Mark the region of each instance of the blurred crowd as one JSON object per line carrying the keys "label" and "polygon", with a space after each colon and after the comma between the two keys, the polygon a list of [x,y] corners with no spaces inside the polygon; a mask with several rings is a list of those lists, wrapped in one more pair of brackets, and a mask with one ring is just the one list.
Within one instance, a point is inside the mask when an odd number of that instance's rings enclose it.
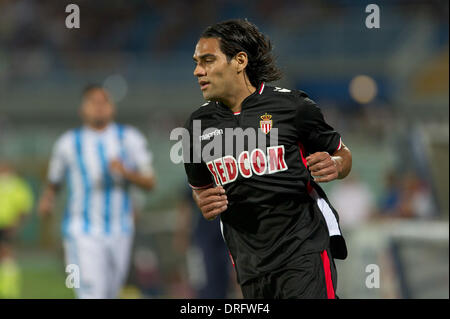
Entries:
{"label": "blurred crowd", "polygon": [[[192,44],[197,38],[200,31],[213,22],[231,18],[248,17],[263,30],[277,29],[291,32],[294,36],[308,30],[312,27],[322,27],[320,22],[329,17],[336,21],[349,19],[349,11],[356,10],[360,11],[365,2],[344,0],[326,2],[285,0],[281,1],[273,1],[269,0],[257,1],[218,0],[214,1],[202,0],[185,1],[173,0],[169,1],[155,0],[127,1],[123,0],[109,1],[98,1],[80,0],[75,2],[81,9],[81,31],[70,32],[63,27],[67,16],[65,6],[74,1],[34,0],[0,0],[0,54],[10,55],[16,51],[25,51],[29,54],[36,54],[35,62],[50,63],[57,67],[62,65],[70,68],[89,67],[89,62],[82,58],[83,51],[91,54],[115,51],[132,52],[136,54],[151,52],[160,58],[181,51],[192,51]],[[440,10],[447,2],[438,0],[430,1],[397,1],[379,1],[378,5],[403,6],[398,12],[407,18],[409,14],[414,14],[419,7],[422,12],[428,11],[432,16],[435,23],[448,21],[448,10]],[[45,53],[51,58],[45,61],[39,55]]]}
{"label": "blurred crowd", "polygon": [[[82,27],[86,32],[73,33],[68,36],[57,26],[63,24],[66,17],[65,7],[71,1],[33,0],[1,0],[0,5],[0,44],[13,49],[58,48],[62,50],[96,51],[109,50],[124,50],[135,51],[152,49],[163,52],[179,49],[192,44],[192,36],[200,30],[213,22],[232,17],[244,17],[250,14],[256,19],[256,23],[264,21],[264,25],[273,25],[282,23],[283,26],[298,27],[309,23],[312,17],[333,10],[334,6],[326,4],[285,0],[276,2],[267,0],[261,1],[251,1],[221,0],[217,1],[197,0],[188,2],[175,0],[167,1],[156,0],[130,1],[121,0],[113,1],[94,1],[80,0],[75,2],[82,10]],[[291,12],[296,12],[295,17]]]}
{"label": "blurred crowd", "polygon": [[384,183],[379,198],[375,195],[369,184],[360,179],[357,173],[353,173],[333,188],[330,193],[330,200],[335,206],[339,213],[342,227],[347,230],[353,230],[363,225],[372,221],[394,219],[414,219],[429,220],[438,217],[438,213],[431,189],[427,182],[419,177],[415,172],[397,173],[394,171],[386,171],[384,178]]}

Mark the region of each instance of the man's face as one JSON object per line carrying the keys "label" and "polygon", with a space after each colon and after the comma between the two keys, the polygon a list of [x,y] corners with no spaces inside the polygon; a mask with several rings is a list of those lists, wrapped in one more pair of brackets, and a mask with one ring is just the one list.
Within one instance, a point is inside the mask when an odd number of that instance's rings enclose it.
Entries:
{"label": "man's face", "polygon": [[229,88],[235,83],[237,76],[235,61],[233,58],[228,64],[226,55],[220,50],[220,43],[218,39],[214,38],[201,38],[198,42],[196,46],[193,58],[196,64],[194,71],[194,74],[198,79],[203,96],[207,100],[220,100],[229,94]]}
{"label": "man's face", "polygon": [[86,94],[83,100],[81,108],[81,114],[84,121],[89,125],[96,127],[102,127],[108,124],[113,120],[114,116],[114,107],[111,102],[105,90],[99,89],[94,89]]}

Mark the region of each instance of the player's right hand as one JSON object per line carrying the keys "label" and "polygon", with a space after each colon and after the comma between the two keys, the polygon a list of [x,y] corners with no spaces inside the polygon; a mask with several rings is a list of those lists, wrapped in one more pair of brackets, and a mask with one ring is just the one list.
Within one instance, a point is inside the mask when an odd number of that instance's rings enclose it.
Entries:
{"label": "player's right hand", "polygon": [[197,190],[193,190],[193,197],[197,205],[200,209],[205,219],[210,220],[214,220],[216,217],[227,209],[228,205],[227,197],[225,193],[225,189],[221,186],[216,187],[212,188]]}
{"label": "player's right hand", "polygon": [[38,209],[38,213],[40,217],[46,217],[50,215],[52,211],[53,207],[53,199],[49,197],[51,196],[47,196],[43,195],[39,202]]}

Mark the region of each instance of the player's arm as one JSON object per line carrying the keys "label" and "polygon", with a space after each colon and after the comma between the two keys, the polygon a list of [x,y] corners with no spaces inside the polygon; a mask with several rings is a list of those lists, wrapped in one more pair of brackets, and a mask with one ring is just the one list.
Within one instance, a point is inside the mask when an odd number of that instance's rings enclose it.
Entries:
{"label": "player's arm", "polygon": [[154,175],[150,174],[144,175],[137,172],[130,171],[126,171],[124,174],[125,179],[126,179],[137,186],[143,189],[147,190],[151,190],[155,187],[156,183],[156,179]]}
{"label": "player's arm", "polygon": [[225,189],[221,186],[216,187],[212,187],[204,189],[193,189],[193,197],[197,205],[201,211],[204,218],[208,220],[213,220],[220,214],[224,212],[227,208],[228,203],[226,194],[225,193]]}
{"label": "player's arm", "polygon": [[319,107],[312,101],[312,100],[303,97],[299,105],[295,119],[299,136],[299,140],[303,143],[307,151],[310,155],[306,157],[307,165],[315,182],[328,182],[337,179],[345,178],[350,172],[352,165],[352,156],[348,147],[343,144],[340,134],[335,131],[331,126],[327,124]]}
{"label": "player's arm", "polygon": [[201,211],[204,218],[208,220],[212,220],[227,209],[228,202],[226,197],[225,190],[222,186],[214,187],[211,175],[205,163],[203,162],[194,161],[194,141],[199,141],[198,136],[193,136],[192,123],[192,116],[186,123],[185,127],[189,132],[189,137],[187,140],[183,140],[183,155],[184,165],[188,181],[192,189],[192,195],[195,202]]}
{"label": "player's arm", "polygon": [[54,207],[55,199],[61,187],[57,184],[49,183],[48,182],[40,198],[38,206],[38,212],[41,217],[45,217],[49,216],[52,212]]}
{"label": "player's arm", "polygon": [[156,179],[152,172],[152,170],[150,167],[143,169],[140,171],[127,170],[120,160],[114,160],[110,162],[110,170],[117,174],[121,175],[125,179],[131,183],[145,190],[151,190],[155,187]]}
{"label": "player's arm", "polygon": [[109,165],[110,170],[112,173],[120,176],[129,182],[147,191],[152,190],[156,185],[156,179],[152,165],[152,152],[148,149],[146,138],[136,129],[131,127],[126,130],[125,140],[128,151],[127,153],[131,158],[137,169],[128,169],[120,159],[112,160]]}
{"label": "player's arm", "polygon": [[341,148],[335,152],[331,155],[327,152],[317,152],[311,155],[306,158],[307,164],[311,172],[311,174],[316,182],[328,182],[337,179],[343,179],[350,173],[352,164],[352,156],[350,151],[342,142]]}
{"label": "player's arm", "polygon": [[41,217],[46,217],[50,215],[54,207],[55,200],[58,193],[66,172],[67,166],[67,162],[65,154],[65,148],[68,144],[66,140],[66,135],[59,139],[55,144],[53,148],[52,153],[49,164],[48,173],[47,179],[48,181],[43,191],[39,201],[38,208],[38,212]]}

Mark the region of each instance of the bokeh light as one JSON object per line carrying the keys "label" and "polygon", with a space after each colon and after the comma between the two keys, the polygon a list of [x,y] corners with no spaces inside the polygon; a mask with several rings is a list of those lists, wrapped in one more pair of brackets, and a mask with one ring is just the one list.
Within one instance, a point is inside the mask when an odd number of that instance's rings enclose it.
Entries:
{"label": "bokeh light", "polygon": [[376,97],[378,90],[377,85],[374,79],[369,76],[365,75],[358,75],[353,78],[350,83],[349,87],[349,91],[352,98],[357,102],[361,104],[366,104],[371,102]]}

